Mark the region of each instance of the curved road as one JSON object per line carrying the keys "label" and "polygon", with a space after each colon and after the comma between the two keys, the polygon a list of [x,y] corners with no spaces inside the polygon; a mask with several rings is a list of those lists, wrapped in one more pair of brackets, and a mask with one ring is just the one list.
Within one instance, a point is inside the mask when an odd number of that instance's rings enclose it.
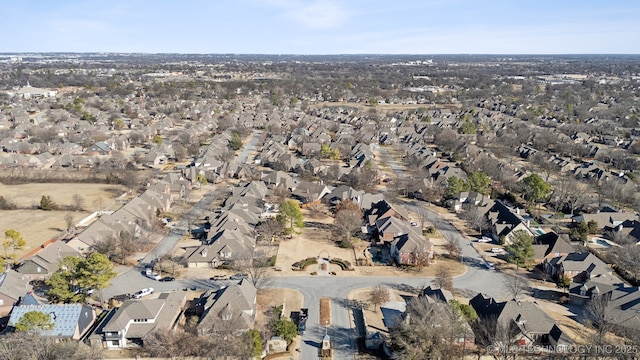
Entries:
{"label": "curved road", "polygon": [[[429,285],[432,279],[425,277],[338,277],[334,276],[314,277],[275,277],[269,287],[295,289],[304,296],[304,307],[310,309],[306,333],[302,338],[300,359],[317,359],[322,339],[326,330],[333,341],[335,359],[350,359],[354,358],[356,333],[352,326],[350,309],[346,303],[346,298],[351,291],[362,288],[372,288],[379,284],[390,288],[406,290],[419,289]],[[468,267],[466,273],[453,279],[454,287],[470,297],[479,292],[498,298],[505,298],[506,292],[502,285],[504,279],[502,274],[486,269],[482,258],[471,245],[470,241],[462,236],[452,224],[438,213],[428,210],[423,202],[405,202],[405,206],[414,212],[423,214],[442,234],[447,239],[456,238],[462,246],[463,260]],[[113,285],[103,291],[103,297],[107,298],[124,293],[132,293],[144,287],[153,287],[157,292],[194,288],[201,290],[218,288],[225,283],[214,283],[206,279],[182,279],[171,282],[160,282],[149,279],[142,275],[142,266],[115,277]],[[161,256],[174,248],[186,227],[186,221],[180,221],[175,230],[162,240],[144,259],[145,264]],[[324,324],[319,324],[319,302],[321,297],[328,297],[332,299],[332,324],[325,329]],[[198,216],[210,206],[215,194],[212,192],[205,195],[191,211],[190,215]],[[249,153],[254,149],[258,134],[254,132],[254,136],[237,159],[246,161]],[[391,157],[387,150],[380,149],[394,170],[400,172],[400,166]]]}

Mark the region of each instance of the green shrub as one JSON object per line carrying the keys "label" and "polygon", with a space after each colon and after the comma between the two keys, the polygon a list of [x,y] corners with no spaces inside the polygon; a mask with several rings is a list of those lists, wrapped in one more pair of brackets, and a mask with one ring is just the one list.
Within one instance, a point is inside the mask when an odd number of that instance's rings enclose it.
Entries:
{"label": "green shrub", "polygon": [[351,265],[349,261],[336,258],[335,259],[331,259],[330,262],[331,264],[335,264],[341,267],[342,270],[351,270]]}
{"label": "green shrub", "polygon": [[315,258],[308,258],[301,261],[297,262],[292,265],[294,268],[298,268],[301,270],[303,270],[308,266],[312,264],[317,264],[317,259]]}

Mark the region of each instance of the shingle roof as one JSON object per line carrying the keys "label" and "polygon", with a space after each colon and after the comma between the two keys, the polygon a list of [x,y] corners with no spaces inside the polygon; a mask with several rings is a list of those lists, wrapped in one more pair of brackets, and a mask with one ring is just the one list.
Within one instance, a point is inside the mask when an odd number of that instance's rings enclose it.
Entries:
{"label": "shingle roof", "polygon": [[27,283],[26,281],[22,280],[22,276],[13,270],[7,270],[6,272],[0,275],[0,293],[1,293],[13,299],[18,300],[22,296],[28,291],[32,290],[32,286]]}
{"label": "shingle roof", "polygon": [[243,280],[238,284],[233,284],[226,288],[219,291],[215,295],[208,293],[209,298],[205,303],[205,312],[202,316],[198,328],[202,331],[208,332],[210,330],[215,331],[224,327],[225,330],[247,330],[253,327],[254,319],[254,310],[256,295],[256,289],[249,281]]}
{"label": "shingle roof", "polygon": [[[157,299],[137,300],[126,300],[109,321],[102,327],[101,332],[114,332],[123,331],[128,323],[131,322],[127,331],[125,336],[128,338],[143,338],[154,330],[161,328],[169,328],[175,319],[181,311],[185,301],[185,294],[181,292],[172,292],[168,293],[162,293]],[[155,323],[137,322],[132,322],[135,319],[155,319]]]}
{"label": "shingle roof", "polygon": [[41,336],[64,337],[73,337],[80,322],[93,321],[94,317],[92,309],[85,305],[79,304],[45,304],[43,305],[29,305],[17,306],[13,308],[9,321],[9,326],[15,326],[20,319],[25,313],[33,311],[39,311],[50,315],[55,327],[51,330],[45,330],[40,332]]}

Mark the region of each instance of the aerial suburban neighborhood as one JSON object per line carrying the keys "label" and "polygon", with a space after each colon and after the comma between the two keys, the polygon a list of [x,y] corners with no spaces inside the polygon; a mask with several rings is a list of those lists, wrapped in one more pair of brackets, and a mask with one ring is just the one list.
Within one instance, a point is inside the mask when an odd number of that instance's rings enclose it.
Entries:
{"label": "aerial suburban neighborhood", "polygon": [[147,358],[251,359],[396,359],[635,358],[640,344],[640,267],[639,116],[640,62],[636,56],[480,56],[358,55],[314,56],[135,54],[123,53],[0,53],[0,229],[4,237],[0,288],[0,359],[114,359]]}

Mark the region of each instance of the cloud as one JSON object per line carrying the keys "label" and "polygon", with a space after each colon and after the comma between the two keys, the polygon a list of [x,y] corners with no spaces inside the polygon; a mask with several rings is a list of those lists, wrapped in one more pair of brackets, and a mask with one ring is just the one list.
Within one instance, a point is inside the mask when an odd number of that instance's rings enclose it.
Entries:
{"label": "cloud", "polygon": [[281,10],[283,16],[305,27],[315,29],[323,29],[339,27],[347,22],[352,15],[350,11],[333,0],[314,0],[310,1],[294,0],[267,0],[265,3],[273,6]]}

